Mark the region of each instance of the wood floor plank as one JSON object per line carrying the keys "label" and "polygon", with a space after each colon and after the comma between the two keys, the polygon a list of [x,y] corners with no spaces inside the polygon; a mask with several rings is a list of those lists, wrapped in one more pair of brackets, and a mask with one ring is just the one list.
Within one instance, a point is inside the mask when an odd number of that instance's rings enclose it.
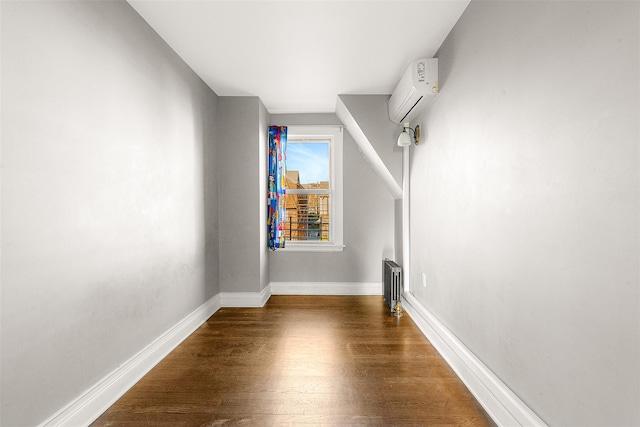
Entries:
{"label": "wood floor plank", "polygon": [[457,377],[407,315],[397,318],[391,314],[381,297],[319,296],[272,296],[264,308],[222,308],[162,361],[99,418],[92,426],[215,426],[219,425],[292,426],[394,425],[447,426],[490,426],[494,424]]}

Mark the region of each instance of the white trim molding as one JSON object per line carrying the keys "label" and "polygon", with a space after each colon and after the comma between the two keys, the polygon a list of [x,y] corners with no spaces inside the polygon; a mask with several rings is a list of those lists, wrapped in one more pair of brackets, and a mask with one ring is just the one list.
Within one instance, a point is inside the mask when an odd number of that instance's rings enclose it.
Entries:
{"label": "white trim molding", "polygon": [[271,294],[276,295],[383,295],[382,282],[270,282]]}
{"label": "white trim molding", "polygon": [[280,248],[273,253],[296,252],[342,252],[347,245],[335,245],[330,243],[326,243],[308,244],[291,242],[286,244],[285,248]]}
{"label": "white trim molding", "polygon": [[199,327],[221,307],[219,294],[210,299],[167,331],[146,347],[55,414],[41,424],[40,427],[63,426],[76,426],[89,425],[94,421],[158,363]]}
{"label": "white trim molding", "polygon": [[220,302],[222,307],[263,307],[271,296],[271,289],[269,284],[260,292],[220,292]]}
{"label": "white trim molding", "polygon": [[541,419],[522,401],[447,328],[410,293],[404,293],[403,298],[403,305],[409,315],[426,337],[451,367],[495,422],[500,426],[511,426],[546,427],[545,422]]}

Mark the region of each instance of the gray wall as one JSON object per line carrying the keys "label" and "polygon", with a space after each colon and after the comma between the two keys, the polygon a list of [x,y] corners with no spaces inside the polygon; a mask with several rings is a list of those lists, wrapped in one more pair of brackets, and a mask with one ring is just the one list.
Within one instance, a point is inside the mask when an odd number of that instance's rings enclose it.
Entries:
{"label": "gray wall", "polygon": [[[344,182],[343,188],[344,236],[345,247],[343,252],[318,253],[274,251],[270,252],[270,277],[272,282],[381,282],[381,260],[385,257],[393,257],[394,231],[394,201],[387,191],[384,185],[358,151],[354,142],[348,132],[344,132],[343,142]],[[277,125],[316,124],[341,124],[334,114],[284,114],[270,116],[271,124]]]}
{"label": "gray wall", "polygon": [[[639,2],[472,2],[438,52],[441,92],[432,107],[415,122],[426,125],[427,142],[413,150],[411,169],[412,284],[415,295],[430,310],[549,425],[639,425],[639,346],[639,139]],[[427,288],[420,286],[420,272],[427,273]]]}
{"label": "gray wall", "polygon": [[125,2],[1,2],[2,201],[1,322],[1,424],[8,426],[35,425],[52,415],[218,292],[216,250],[209,247],[216,238],[215,213],[207,221],[205,214],[216,210],[215,190],[205,196],[205,178],[210,185],[216,178],[215,168],[204,174],[204,165],[215,164],[214,129],[216,96],[166,45]]}
{"label": "gray wall", "polygon": [[269,268],[266,264],[267,257],[266,225],[266,137],[268,116],[264,107],[258,97],[220,97],[218,107],[218,149],[219,157],[218,170],[219,174],[218,187],[219,200],[225,202],[219,204],[219,215],[220,291],[225,292],[259,292],[266,284]]}
{"label": "gray wall", "polygon": [[[340,99],[367,138],[386,168],[402,189],[402,148],[397,146],[397,139],[403,127],[394,123],[389,119],[388,104],[390,95],[338,95]],[[394,224],[392,225],[394,234],[393,251],[387,257],[402,265],[403,261],[402,228],[402,199],[394,200]],[[381,171],[375,171],[376,179],[375,183],[379,184],[383,178],[379,175]],[[371,165],[371,160],[362,155],[364,159]],[[355,144],[356,148],[360,150],[359,145]],[[383,189],[388,192],[388,186]]]}
{"label": "gray wall", "polygon": [[204,164],[204,185],[203,189],[205,230],[205,255],[206,261],[205,280],[213,295],[218,294],[220,290],[219,278],[220,274],[219,255],[219,222],[218,185],[219,178],[218,169],[218,153],[217,126],[216,119],[218,111],[218,97],[212,92],[210,107],[203,117],[206,123],[202,137]]}

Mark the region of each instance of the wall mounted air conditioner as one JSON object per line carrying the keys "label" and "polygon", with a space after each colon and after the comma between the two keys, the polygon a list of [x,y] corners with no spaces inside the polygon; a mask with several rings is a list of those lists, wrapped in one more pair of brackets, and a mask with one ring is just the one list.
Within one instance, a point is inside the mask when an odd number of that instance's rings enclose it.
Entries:
{"label": "wall mounted air conditioner", "polygon": [[431,102],[438,92],[438,58],[426,58],[413,61],[408,68],[407,68],[389,100],[389,116],[392,121],[399,124],[411,122],[416,116],[422,108]]}

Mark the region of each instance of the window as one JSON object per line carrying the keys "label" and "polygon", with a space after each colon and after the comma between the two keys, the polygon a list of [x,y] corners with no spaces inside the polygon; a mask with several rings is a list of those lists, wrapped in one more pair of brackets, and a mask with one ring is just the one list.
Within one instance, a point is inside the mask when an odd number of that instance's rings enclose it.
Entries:
{"label": "window", "polygon": [[342,127],[329,127],[289,126],[286,153],[286,194],[285,198],[287,217],[285,236],[285,250],[341,251],[343,247],[342,226]]}

